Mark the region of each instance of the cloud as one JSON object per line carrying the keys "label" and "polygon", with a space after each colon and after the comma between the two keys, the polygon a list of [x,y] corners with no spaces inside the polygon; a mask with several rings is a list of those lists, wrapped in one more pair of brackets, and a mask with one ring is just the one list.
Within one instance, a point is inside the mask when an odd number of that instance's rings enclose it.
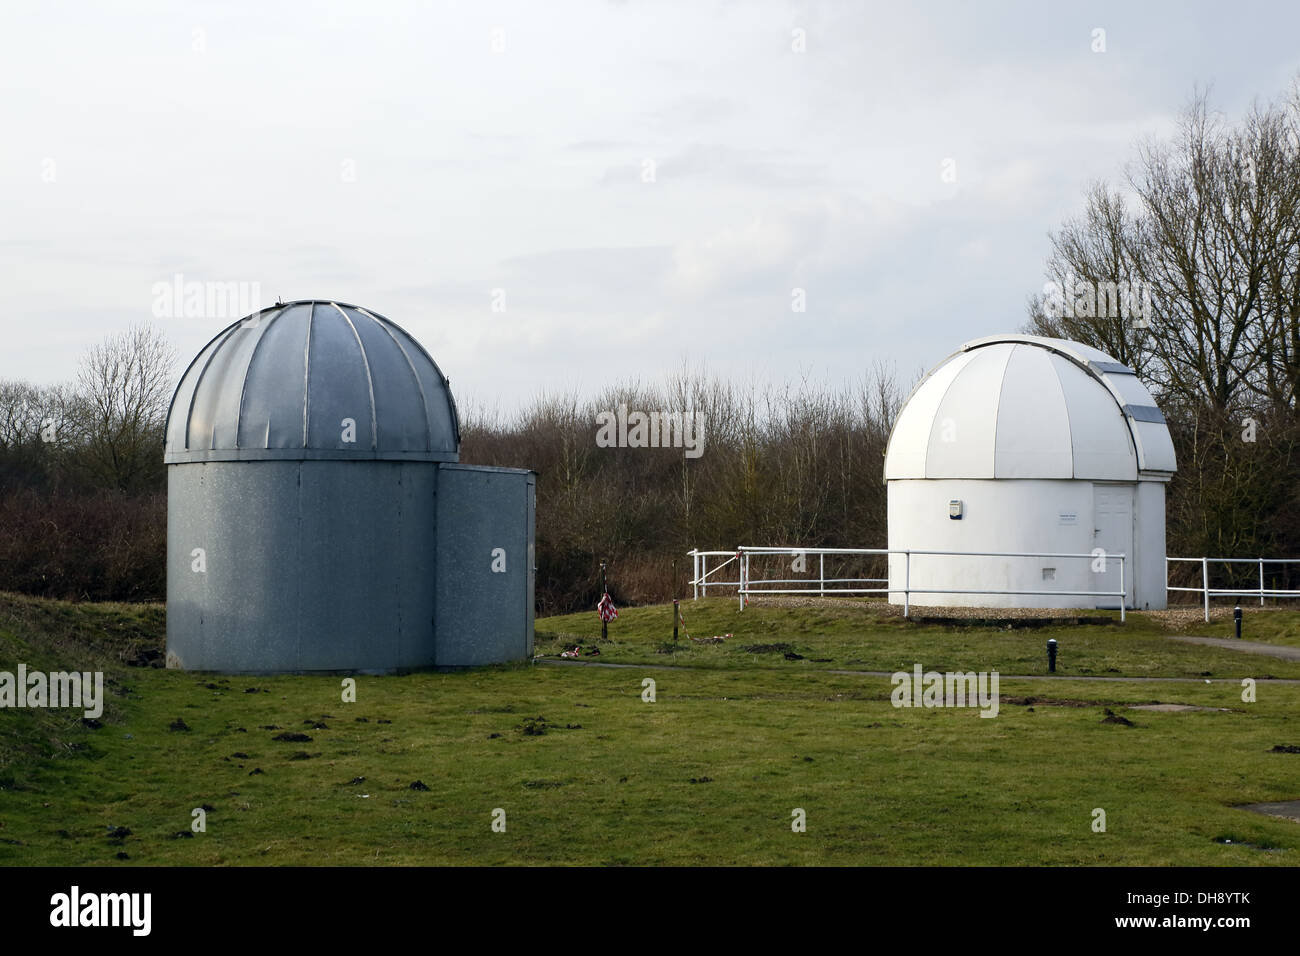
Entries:
{"label": "cloud", "polygon": [[[1272,9],[1267,28],[1221,4],[1013,3],[992,7],[940,2],[921,7],[823,3],[540,4],[507,0],[489,6],[394,3],[381,15],[336,1],[305,19],[288,10],[211,5],[183,9],[147,0],[125,12],[89,8],[70,20],[36,7],[7,8],[0,34],[0,94],[6,104],[6,148],[0,155],[0,311],[7,325],[0,377],[67,379],[85,347],[148,311],[150,285],[179,271],[191,279],[260,282],[264,297],[330,296],[379,310],[417,334],[461,388],[509,405],[548,383],[589,383],[676,366],[685,354],[722,373],[785,376],[793,367],[850,379],[880,356],[907,368],[931,364],[964,339],[1021,325],[1026,294],[1040,288],[1047,233],[1079,207],[1088,182],[1116,178],[1139,135],[1166,133],[1194,82],[1216,81],[1216,102],[1231,114],[1280,92],[1295,69],[1300,10]],[[187,319],[166,325],[178,349],[192,355],[217,329]],[[1108,53],[1089,52],[1091,28],[1107,27]],[[791,311],[791,288],[806,290],[807,312]],[[44,159],[57,159],[58,181],[41,181]],[[806,53],[791,50],[793,28],[806,29]],[[506,290],[507,311],[490,311],[495,288]],[[940,178],[944,158],[956,160],[957,182]],[[643,160],[655,161],[655,182],[642,182]],[[493,52],[491,30],[504,29],[505,49]],[[351,160],[356,178],[344,182],[340,164]]]}

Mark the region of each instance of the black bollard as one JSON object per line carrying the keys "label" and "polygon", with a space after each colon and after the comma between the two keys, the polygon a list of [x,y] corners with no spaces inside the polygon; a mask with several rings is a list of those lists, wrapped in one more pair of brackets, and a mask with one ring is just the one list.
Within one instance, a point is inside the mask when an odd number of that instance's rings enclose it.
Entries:
{"label": "black bollard", "polygon": [[680,616],[678,599],[673,599],[673,612],[674,616],[673,625],[673,642],[678,643],[678,623]]}
{"label": "black bollard", "polygon": [[1049,639],[1047,643],[1048,661],[1049,672],[1055,673],[1056,669],[1057,649],[1057,643],[1056,639]]}
{"label": "black bollard", "polygon": [[1235,635],[1236,639],[1241,639],[1242,633],[1242,610],[1240,606],[1236,606],[1234,609],[1234,613]]}

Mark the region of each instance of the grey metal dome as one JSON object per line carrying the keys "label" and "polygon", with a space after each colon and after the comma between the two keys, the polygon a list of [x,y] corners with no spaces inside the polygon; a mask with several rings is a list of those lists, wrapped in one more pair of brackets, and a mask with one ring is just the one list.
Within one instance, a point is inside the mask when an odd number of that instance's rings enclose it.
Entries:
{"label": "grey metal dome", "polygon": [[320,300],[303,300],[276,305],[242,319],[214,338],[190,364],[175,393],[168,418],[165,459],[168,464],[211,461],[351,459],[425,461],[458,461],[459,422],[446,377],[416,340],[390,320],[357,306]]}

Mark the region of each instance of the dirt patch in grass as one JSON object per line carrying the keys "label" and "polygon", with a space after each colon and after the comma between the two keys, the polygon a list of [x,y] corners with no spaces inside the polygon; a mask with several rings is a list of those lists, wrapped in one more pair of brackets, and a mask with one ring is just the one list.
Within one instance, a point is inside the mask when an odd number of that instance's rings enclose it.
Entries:
{"label": "dirt patch in grass", "polygon": [[1214,842],[1221,845],[1239,847],[1267,853],[1272,853],[1279,852],[1279,848],[1270,846],[1256,844],[1228,837],[1215,837]]}
{"label": "dirt patch in grass", "polygon": [[1171,713],[1200,712],[1227,712],[1228,708],[1217,708],[1175,703],[1162,703],[1158,702],[1149,704],[1129,705],[1129,709],[1154,712]]}
{"label": "dirt patch in grass", "polygon": [[1036,629],[1067,626],[1117,626],[1119,621],[1106,617],[1074,616],[1039,617],[1028,614],[1020,615],[1009,612],[1030,611],[1034,609],[1005,609],[1005,614],[1001,608],[997,616],[987,616],[987,609],[963,609],[953,608],[944,611],[977,610],[985,612],[983,616],[946,613],[942,615],[912,615],[917,623],[950,627],[973,628],[987,628],[1005,630]]}
{"label": "dirt patch in grass", "polygon": [[548,727],[545,717],[540,715],[534,718],[526,718],[522,725],[518,725],[523,734],[527,736],[540,736],[546,733]]}
{"label": "dirt patch in grass", "polygon": [[1107,704],[1116,703],[1111,701],[1070,699],[1044,698],[1029,696],[1024,697],[1001,697],[1001,703],[1018,706],[1042,706],[1079,708],[1086,707],[1103,706]]}

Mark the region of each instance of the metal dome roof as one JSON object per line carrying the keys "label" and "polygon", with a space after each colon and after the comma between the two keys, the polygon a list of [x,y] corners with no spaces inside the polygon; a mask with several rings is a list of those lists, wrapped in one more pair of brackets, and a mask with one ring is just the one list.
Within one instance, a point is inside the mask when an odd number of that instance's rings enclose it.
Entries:
{"label": "metal dome roof", "polygon": [[1089,479],[1131,481],[1141,478],[1167,479],[1176,469],[1173,445],[1162,413],[1134,372],[1101,351],[1076,342],[1028,335],[1001,335],[970,341],[938,365],[915,387],[898,415],[886,452],[885,479],[964,478]]}
{"label": "metal dome roof", "polygon": [[167,463],[246,460],[373,459],[457,461],[460,427],[447,379],[416,340],[390,320],[357,306],[321,300],[300,300],[266,308],[228,327],[203,349],[184,374],[174,396],[168,418],[165,458]]}

